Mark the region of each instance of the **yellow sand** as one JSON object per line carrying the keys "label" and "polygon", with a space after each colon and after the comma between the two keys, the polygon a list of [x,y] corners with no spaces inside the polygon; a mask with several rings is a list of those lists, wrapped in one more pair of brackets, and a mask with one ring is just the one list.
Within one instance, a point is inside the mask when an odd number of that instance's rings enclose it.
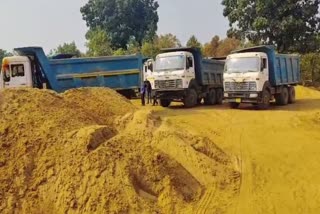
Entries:
{"label": "yellow sand", "polygon": [[[216,107],[199,107],[191,110],[181,108],[179,104],[166,111],[157,106],[157,114],[169,123],[175,124],[182,129],[187,130],[194,134],[208,137],[227,154],[237,157],[241,174],[241,185],[240,190],[232,206],[225,208],[223,204],[218,205],[222,209],[221,213],[258,214],[274,213],[281,214],[320,214],[320,92],[307,88],[297,87],[297,95],[298,99],[296,104],[281,107],[273,105],[269,111],[256,111],[250,105],[244,106],[238,110],[230,110],[227,105]],[[220,191],[215,200],[219,200],[222,196],[229,193]],[[220,213],[207,210],[207,213]]]}
{"label": "yellow sand", "polygon": [[235,158],[225,153],[208,138],[193,134],[181,129],[169,121],[160,117],[148,109],[139,109],[118,94],[108,89],[93,88],[68,91],[60,95],[50,91],[33,89],[14,89],[1,91],[0,102],[0,213],[196,213],[215,210],[221,212],[233,204],[240,188],[240,175]]}
{"label": "yellow sand", "polygon": [[233,111],[226,105],[214,107],[199,107],[192,109],[184,109],[179,104],[167,109],[159,107],[141,107],[138,100],[132,104],[111,90],[99,88],[74,90],[58,95],[52,92],[32,89],[7,90],[0,93],[0,213],[165,213],[261,214],[270,213],[289,214],[293,213],[310,214],[320,214],[320,92],[297,86],[297,104],[280,107],[274,105],[267,111],[256,111],[249,105]]}

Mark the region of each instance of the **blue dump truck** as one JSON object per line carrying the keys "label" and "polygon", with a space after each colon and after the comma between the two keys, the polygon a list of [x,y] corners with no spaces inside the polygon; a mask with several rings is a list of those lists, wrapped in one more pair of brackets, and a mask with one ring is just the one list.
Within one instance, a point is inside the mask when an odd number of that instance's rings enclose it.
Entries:
{"label": "blue dump truck", "polygon": [[70,58],[70,55],[60,55],[48,60],[42,48],[38,47],[28,47],[24,48],[17,48],[13,51],[18,55],[10,57],[3,58],[1,77],[0,88],[22,87],[48,88],[58,92],[63,92],[69,89],[83,87],[108,87],[118,91],[120,93],[129,98],[134,95],[140,87],[143,79],[143,64],[144,60],[141,55],[109,57],[85,58]]}
{"label": "blue dump truck", "polygon": [[267,109],[269,106],[271,101],[275,100],[277,105],[285,105],[294,103],[296,98],[294,85],[295,87],[300,81],[300,61],[299,56],[295,55],[276,54],[273,46],[259,46],[235,51],[227,57],[224,75],[224,96],[226,101],[230,104],[231,108],[238,108],[241,103],[250,103],[256,106],[260,109]]}
{"label": "blue dump truck", "polygon": [[201,103],[203,99],[206,105],[222,104],[223,100],[223,79],[224,59],[203,59],[200,50],[195,48],[176,48],[174,49],[163,49],[161,54],[156,57],[155,64],[155,68],[152,77],[154,81],[153,91],[155,95],[160,101],[161,106],[168,107],[171,103],[173,101],[183,102],[185,106],[189,108]]}

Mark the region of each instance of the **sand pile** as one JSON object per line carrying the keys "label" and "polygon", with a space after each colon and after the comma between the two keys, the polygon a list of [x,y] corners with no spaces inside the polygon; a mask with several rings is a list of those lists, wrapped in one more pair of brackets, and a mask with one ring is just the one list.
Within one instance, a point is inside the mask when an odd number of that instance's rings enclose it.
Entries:
{"label": "sand pile", "polygon": [[173,126],[154,116],[152,112],[144,110],[138,110],[127,100],[111,90],[93,88],[72,90],[60,95],[50,91],[33,89],[9,89],[1,92],[0,103],[0,213],[167,213],[200,211],[207,202],[206,195],[223,190],[230,190],[231,194],[236,194],[240,174],[233,169],[234,165],[229,157],[209,140],[176,130]]}

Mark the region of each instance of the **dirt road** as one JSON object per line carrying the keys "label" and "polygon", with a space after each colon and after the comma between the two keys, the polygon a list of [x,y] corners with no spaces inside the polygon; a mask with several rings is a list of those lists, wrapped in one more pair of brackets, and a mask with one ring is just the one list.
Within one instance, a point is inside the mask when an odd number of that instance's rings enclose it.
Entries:
{"label": "dirt road", "polygon": [[[201,213],[282,213],[301,213],[305,214],[320,213],[320,92],[298,87],[297,93],[298,99],[296,104],[283,107],[273,106],[267,111],[256,111],[249,106],[245,106],[238,110],[231,110],[225,105],[217,107],[200,107],[192,109],[183,109],[179,104],[168,109],[164,109],[160,107],[154,107],[156,113],[168,123],[173,124],[180,129],[188,130],[190,133],[207,137],[225,152],[235,158],[235,162],[241,173],[241,184],[239,184],[239,192],[228,206],[225,202],[219,203],[219,198],[223,198],[229,192],[219,191],[212,194],[209,186],[205,196],[207,201]],[[215,209],[205,209],[215,201]]]}

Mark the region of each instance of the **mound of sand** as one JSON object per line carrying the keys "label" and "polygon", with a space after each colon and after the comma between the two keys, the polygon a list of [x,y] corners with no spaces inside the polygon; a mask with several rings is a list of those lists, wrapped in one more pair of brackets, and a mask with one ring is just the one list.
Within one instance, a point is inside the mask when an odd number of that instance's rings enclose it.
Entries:
{"label": "mound of sand", "polygon": [[152,112],[137,109],[127,100],[110,89],[91,88],[72,90],[60,95],[50,91],[33,89],[9,89],[1,92],[0,109],[0,213],[159,213],[192,212],[207,203],[206,196],[214,191],[231,189],[232,195],[238,186],[239,174],[234,170],[232,160],[209,140],[179,131],[154,116]]}

